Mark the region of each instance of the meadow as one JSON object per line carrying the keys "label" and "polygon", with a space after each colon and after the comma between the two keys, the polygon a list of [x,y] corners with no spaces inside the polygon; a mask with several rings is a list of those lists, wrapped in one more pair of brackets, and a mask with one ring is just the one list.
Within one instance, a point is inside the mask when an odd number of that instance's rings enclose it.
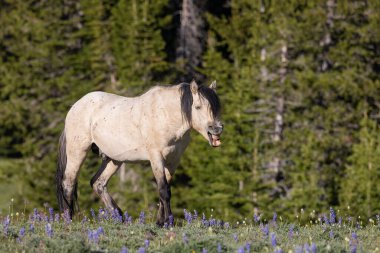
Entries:
{"label": "meadow", "polygon": [[360,216],[352,217],[341,215],[341,211],[330,208],[325,214],[318,214],[314,212],[307,214],[302,211],[297,216],[294,223],[287,222],[275,213],[267,217],[263,215],[257,215],[234,222],[226,222],[211,214],[208,218],[202,213],[184,210],[184,216],[173,219],[162,228],[155,225],[155,213],[150,213],[141,212],[138,217],[132,217],[126,212],[123,217],[115,213],[102,209],[79,213],[73,220],[69,219],[68,213],[59,213],[50,208],[36,209],[30,214],[12,212],[1,218],[0,252],[136,252],[140,253],[147,252],[284,252],[379,252],[380,244],[380,215],[366,221],[361,221]]}

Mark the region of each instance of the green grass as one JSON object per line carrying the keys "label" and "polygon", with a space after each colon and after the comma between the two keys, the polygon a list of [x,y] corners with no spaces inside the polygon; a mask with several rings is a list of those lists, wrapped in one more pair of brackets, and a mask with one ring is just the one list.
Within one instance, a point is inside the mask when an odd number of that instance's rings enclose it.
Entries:
{"label": "green grass", "polygon": [[[235,223],[228,226],[220,227],[216,226],[210,227],[204,226],[199,217],[189,225],[185,220],[177,219],[174,227],[166,229],[157,227],[154,223],[153,213],[146,216],[147,224],[139,224],[137,217],[130,225],[111,220],[97,220],[89,219],[85,222],[81,221],[84,216],[80,215],[72,222],[68,224],[62,219],[58,222],[50,222],[54,233],[50,238],[46,232],[47,221],[36,221],[19,214],[10,217],[10,224],[5,235],[5,222],[6,217],[2,217],[0,228],[0,252],[120,252],[124,245],[131,252],[137,252],[139,248],[144,247],[145,241],[149,239],[149,246],[145,252],[202,252],[203,248],[210,252],[216,252],[219,243],[223,252],[238,252],[238,249],[250,242],[251,252],[273,252],[280,249],[284,252],[298,252],[295,248],[314,243],[318,252],[351,252],[355,244],[358,252],[380,252],[380,227],[377,220],[371,222],[364,227],[357,227],[356,222],[349,222],[345,219],[340,225],[337,223],[330,225],[317,222],[319,224],[295,225],[280,221],[275,222],[271,221],[268,225],[269,234],[265,235],[263,228],[266,223],[261,226],[253,221]],[[105,232],[99,236],[99,242],[91,242],[88,237],[88,231],[97,230],[100,226]],[[272,233],[274,233],[277,241],[277,247],[273,247],[271,241]],[[20,230],[24,226],[26,231],[24,236],[20,236]],[[289,236],[290,226],[294,226],[293,236]],[[40,212],[41,219],[45,220],[45,214]],[[31,223],[34,227],[34,232],[29,231]],[[354,239],[352,235],[354,231],[359,239]],[[188,242],[183,242],[186,236]],[[333,230],[333,236],[329,232]],[[246,248],[244,252],[248,252]]]}

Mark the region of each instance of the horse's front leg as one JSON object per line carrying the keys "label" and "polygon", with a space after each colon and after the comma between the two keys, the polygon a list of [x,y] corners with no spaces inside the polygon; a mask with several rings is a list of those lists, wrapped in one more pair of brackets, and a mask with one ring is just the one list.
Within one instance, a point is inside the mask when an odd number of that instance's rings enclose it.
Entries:
{"label": "horse's front leg", "polygon": [[159,209],[157,217],[157,224],[162,227],[165,223],[169,224],[169,218],[172,214],[170,204],[171,192],[169,183],[165,175],[165,170],[164,163],[163,159],[161,155],[155,155],[153,159],[151,159],[151,163],[153,172],[156,180],[160,203]]}

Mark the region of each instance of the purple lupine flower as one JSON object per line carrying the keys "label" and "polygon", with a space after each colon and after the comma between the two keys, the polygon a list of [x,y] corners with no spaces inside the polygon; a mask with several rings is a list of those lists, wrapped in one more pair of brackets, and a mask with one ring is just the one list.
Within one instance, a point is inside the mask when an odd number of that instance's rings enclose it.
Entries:
{"label": "purple lupine flower", "polygon": [[350,216],[346,219],[350,222],[352,221],[352,217]]}
{"label": "purple lupine flower", "polygon": [[208,253],[207,249],[205,248],[203,248],[202,253]]}
{"label": "purple lupine flower", "polygon": [[8,234],[9,224],[10,226],[10,219],[8,214],[6,218],[4,221],[4,233],[6,237]]}
{"label": "purple lupine flower", "polygon": [[50,223],[47,223],[45,226],[45,230],[48,237],[52,237],[53,235],[53,231],[52,227]]}
{"label": "purple lupine flower", "polygon": [[317,252],[317,248],[315,243],[312,243],[311,246],[311,253],[316,253]]}
{"label": "purple lupine flower", "polygon": [[273,219],[272,219],[275,224],[277,221],[277,214],[278,213],[274,212],[273,217]]}
{"label": "purple lupine flower", "polygon": [[236,243],[238,240],[238,235],[237,234],[233,234],[233,238],[235,241]]}
{"label": "purple lupine flower", "polygon": [[123,219],[122,215],[120,214],[118,209],[114,209],[113,212],[113,220],[117,223],[122,223]]}
{"label": "purple lupine flower", "polygon": [[283,253],[283,250],[280,248],[276,248],[274,251],[274,253]]}
{"label": "purple lupine flower", "polygon": [[145,253],[146,252],[144,247],[140,247],[138,250],[138,253]]}
{"label": "purple lupine flower", "polygon": [[121,253],[128,253],[128,249],[124,246],[123,246],[120,252]]}
{"label": "purple lupine flower", "polygon": [[342,225],[342,217],[339,217],[338,220],[338,224],[341,225]]}
{"label": "purple lupine flower", "polygon": [[239,249],[238,247],[237,253],[244,253],[244,247],[240,247]]}
{"label": "purple lupine flower", "polygon": [[255,214],[254,214],[253,218],[256,223],[258,223],[259,222],[261,217],[259,215]]}
{"label": "purple lupine flower", "polygon": [[81,222],[82,223],[82,227],[87,221],[87,218],[85,214]]}
{"label": "purple lupine flower", "polygon": [[295,253],[303,253],[303,250],[301,246],[296,246],[295,251]]}
{"label": "purple lupine flower", "polygon": [[127,222],[128,224],[132,224],[133,220],[132,216],[129,216]]}
{"label": "purple lupine flower", "polygon": [[55,216],[55,220],[54,218],[55,222],[59,222],[60,221],[60,217],[59,213],[56,213]]}
{"label": "purple lupine flower", "polygon": [[357,251],[357,244],[354,244],[350,246],[350,252],[352,253],[356,253]]}
{"label": "purple lupine flower", "polygon": [[150,242],[147,238],[144,243],[146,248],[148,248],[150,243]]}
{"label": "purple lupine flower", "polygon": [[169,215],[169,225],[170,227],[174,227],[174,217],[171,213],[171,215]]}
{"label": "purple lupine flower", "polygon": [[224,223],[224,227],[227,229],[231,228],[230,227],[230,226],[229,222],[225,222],[227,223]]}
{"label": "purple lupine flower", "polygon": [[139,224],[145,224],[145,213],[143,210],[141,213],[140,211],[139,220]]}
{"label": "purple lupine flower", "polygon": [[222,252],[222,246],[219,242],[217,245],[217,252],[220,253]]}
{"label": "purple lupine flower", "polygon": [[194,212],[193,218],[195,221],[198,217],[198,213],[195,209]]}
{"label": "purple lupine flower", "polygon": [[[201,221],[204,226],[209,226],[208,225],[208,222],[207,222],[206,217],[204,213],[202,213],[202,217]],[[205,224],[207,223],[207,225]]]}
{"label": "purple lupine flower", "polygon": [[104,229],[102,227],[98,227],[97,231],[96,229],[98,235],[103,234],[104,236]]}
{"label": "purple lupine flower", "polygon": [[294,224],[291,224],[289,230],[288,234],[288,238],[291,239],[293,237],[294,233]]}
{"label": "purple lupine flower", "polygon": [[303,248],[305,252],[310,252],[310,249],[308,244],[306,243],[305,243]]}
{"label": "purple lupine flower", "polygon": [[217,223],[216,219],[210,219],[209,222],[209,226],[216,226],[217,224]]}
{"label": "purple lupine flower", "polygon": [[271,234],[271,243],[272,247],[276,247],[277,246],[277,242],[275,233],[273,231]]}
{"label": "purple lupine flower", "polygon": [[188,238],[186,234],[184,233],[183,232],[182,239],[183,242],[186,246],[188,243]]}
{"label": "purple lupine flower", "polygon": [[90,211],[91,215],[93,220],[96,221],[96,216],[95,212],[93,208],[91,208]]}
{"label": "purple lupine flower", "polygon": [[356,240],[358,240],[358,237],[356,233],[354,232],[352,232],[352,238]]}
{"label": "purple lupine flower", "polygon": [[30,232],[33,233],[34,233],[34,225],[32,224],[30,224],[29,229]]}
{"label": "purple lupine flower", "polygon": [[251,245],[248,241],[245,246],[247,252],[250,253],[251,251]]}
{"label": "purple lupine flower", "polygon": [[125,211],[124,214],[124,219],[125,223],[127,223],[129,215],[127,211]]}
{"label": "purple lupine flower", "polygon": [[193,218],[191,213],[186,210],[185,208],[184,210],[184,215],[185,219],[189,225],[190,224],[191,224]]}
{"label": "purple lupine flower", "polygon": [[329,234],[330,238],[334,238],[334,234],[333,230],[330,230]]}
{"label": "purple lupine flower", "polygon": [[269,228],[267,223],[265,226],[265,227],[262,228],[262,231],[265,236],[268,236],[269,234]]}
{"label": "purple lupine flower", "polygon": [[69,210],[67,209],[65,209],[64,213],[63,218],[66,224],[70,224],[72,221],[70,217]]}
{"label": "purple lupine flower", "polygon": [[19,232],[19,235],[17,239],[18,242],[22,242],[21,241],[25,235],[25,227],[22,227]]}
{"label": "purple lupine flower", "polygon": [[43,216],[45,221],[45,222],[49,222],[49,217],[47,216]]}
{"label": "purple lupine flower", "polygon": [[325,224],[329,225],[330,223],[326,215],[327,214],[323,214],[323,220]]}
{"label": "purple lupine flower", "polygon": [[50,220],[50,222],[54,222],[54,209],[53,208],[49,208]]}
{"label": "purple lupine flower", "polygon": [[39,222],[39,217],[38,213],[37,208],[34,208],[33,216],[33,220],[37,222],[38,220]]}
{"label": "purple lupine flower", "polygon": [[104,212],[102,208],[99,208],[98,213],[98,221],[101,221],[103,218],[103,212]]}
{"label": "purple lupine flower", "polygon": [[336,221],[336,217],[334,209],[331,207],[330,208],[330,220],[329,220],[331,224],[334,224]]}

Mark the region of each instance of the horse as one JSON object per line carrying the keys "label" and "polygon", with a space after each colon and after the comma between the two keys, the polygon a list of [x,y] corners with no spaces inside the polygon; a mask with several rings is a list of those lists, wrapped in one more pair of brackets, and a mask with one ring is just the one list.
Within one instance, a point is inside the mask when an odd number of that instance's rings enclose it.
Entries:
{"label": "horse", "polygon": [[58,203],[61,211],[68,211],[71,219],[77,207],[77,181],[78,173],[89,149],[97,150],[102,159],[102,164],[90,181],[91,187],[100,198],[107,209],[113,210],[122,216],[122,212],[107,190],[107,184],[110,178],[120,167],[124,162],[149,161],[156,181],[159,198],[159,204],[157,218],[157,224],[161,226],[168,222],[172,214],[170,206],[171,193],[170,184],[181,157],[190,141],[190,130],[194,129],[204,137],[213,148],[221,145],[220,136],[223,130],[223,125],[220,118],[221,114],[221,103],[216,91],[216,84],[214,80],[209,87],[197,83],[193,80],[190,84],[185,83],[169,86],[155,86],[142,95],[135,97],[126,97],[99,91],[89,93],[81,98],[71,107],[66,116],[64,128],[59,139],[58,161],[56,174],[57,194]]}

